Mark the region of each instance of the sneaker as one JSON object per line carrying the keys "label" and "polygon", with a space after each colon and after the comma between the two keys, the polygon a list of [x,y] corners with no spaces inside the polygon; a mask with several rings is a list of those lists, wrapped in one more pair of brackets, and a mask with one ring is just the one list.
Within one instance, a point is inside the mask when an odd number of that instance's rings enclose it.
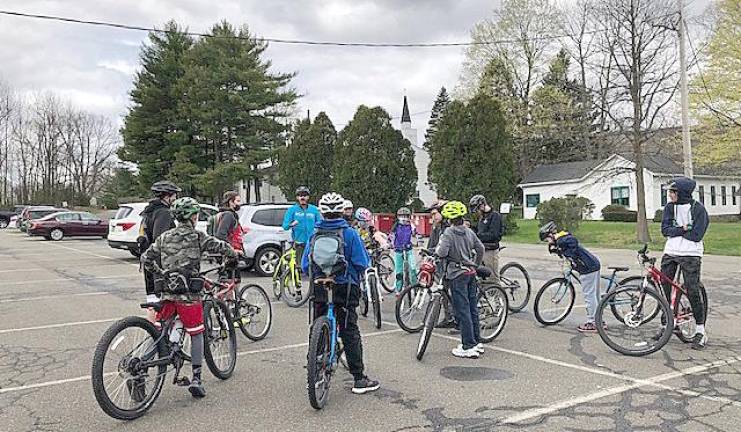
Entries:
{"label": "sneaker", "polygon": [[461,334],[460,333],[460,329],[457,327],[453,327],[455,328],[451,328],[448,332],[448,334],[453,335]]}
{"label": "sneaker", "polygon": [[192,396],[196,398],[202,398],[206,396],[206,392],[200,378],[194,377],[191,381],[190,385],[189,385],[188,389]]}
{"label": "sneaker", "polygon": [[704,350],[708,339],[706,334],[696,333],[693,338],[692,340],[692,344],[691,348],[695,350]]}
{"label": "sneaker", "polygon": [[374,391],[380,388],[380,384],[378,381],[369,379],[366,375],[361,380],[355,380],[354,385],[352,389],[352,393],[357,394],[363,394]]}
{"label": "sneaker", "polygon": [[587,322],[580,324],[577,328],[577,330],[583,333],[595,333],[597,332],[597,328],[594,322]]}
{"label": "sneaker", "polygon": [[462,358],[470,358],[475,359],[479,358],[480,354],[475,348],[467,349],[463,349],[461,345],[452,350],[452,354],[457,357]]}
{"label": "sneaker", "polygon": [[144,378],[139,377],[126,380],[126,385],[132,400],[138,403],[143,402],[146,396],[145,385]]}
{"label": "sneaker", "polygon": [[[485,348],[483,344],[482,343],[478,343],[477,345],[470,349],[476,350],[479,354],[483,354],[485,352]],[[462,344],[459,344],[457,348],[457,349],[462,350],[463,350],[463,348]]]}
{"label": "sneaker", "polygon": [[455,328],[456,325],[455,320],[451,319],[447,319],[437,325],[436,328]]}

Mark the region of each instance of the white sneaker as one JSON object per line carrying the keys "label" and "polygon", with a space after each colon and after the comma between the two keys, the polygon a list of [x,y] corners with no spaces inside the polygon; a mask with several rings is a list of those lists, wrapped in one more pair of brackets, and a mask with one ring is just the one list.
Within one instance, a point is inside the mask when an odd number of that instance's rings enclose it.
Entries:
{"label": "white sneaker", "polygon": [[[483,344],[482,343],[478,343],[477,345],[472,348],[472,349],[477,351],[479,354],[483,354],[485,352],[485,348]],[[459,344],[456,349],[463,350],[463,348],[462,344]]]}
{"label": "white sneaker", "polygon": [[479,358],[480,354],[475,348],[470,349],[466,350],[462,349],[460,346],[453,349],[452,352],[453,355],[460,358],[472,358],[474,359]]}

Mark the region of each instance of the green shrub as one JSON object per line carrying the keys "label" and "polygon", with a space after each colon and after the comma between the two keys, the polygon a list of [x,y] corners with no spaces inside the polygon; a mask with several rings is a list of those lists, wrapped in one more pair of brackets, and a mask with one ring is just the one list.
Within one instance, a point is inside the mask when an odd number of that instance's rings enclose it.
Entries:
{"label": "green shrub", "polygon": [[664,215],[663,209],[657,209],[655,212],[653,219],[654,222],[661,222],[663,218],[663,213]]}
{"label": "green shrub", "polygon": [[504,215],[504,225],[505,223],[504,231],[504,235],[511,235],[517,232],[519,228],[517,224],[517,220],[522,218],[515,212],[511,212],[508,214]]}
{"label": "green shrub", "polygon": [[558,227],[572,232],[578,228],[580,221],[591,216],[594,209],[594,204],[586,198],[571,195],[561,198],[553,198],[547,201],[542,202],[537,206],[536,213],[536,219],[538,219],[541,225],[549,221],[554,221]]}
{"label": "green shrub", "polygon": [[624,206],[620,205],[611,205],[613,204],[603,207],[601,212],[604,221],[615,222],[637,222],[637,212],[629,210]]}

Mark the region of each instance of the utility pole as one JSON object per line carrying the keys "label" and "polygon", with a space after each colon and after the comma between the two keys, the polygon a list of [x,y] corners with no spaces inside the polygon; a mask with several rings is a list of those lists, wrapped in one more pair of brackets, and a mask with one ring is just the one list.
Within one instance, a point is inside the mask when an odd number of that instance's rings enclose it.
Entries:
{"label": "utility pole", "polygon": [[684,173],[686,177],[693,178],[693,173],[692,153],[689,124],[689,107],[687,77],[687,66],[685,40],[685,25],[683,7],[684,0],[678,0],[679,20],[678,29],[680,58],[681,80],[680,84],[681,96],[682,141],[683,147]]}

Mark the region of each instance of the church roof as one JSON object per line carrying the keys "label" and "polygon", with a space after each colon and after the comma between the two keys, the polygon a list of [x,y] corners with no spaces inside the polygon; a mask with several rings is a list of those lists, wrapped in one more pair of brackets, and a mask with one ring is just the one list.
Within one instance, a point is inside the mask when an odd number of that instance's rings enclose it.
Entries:
{"label": "church roof", "polygon": [[402,123],[411,123],[411,119],[408,106],[407,98],[408,97],[404,96],[402,113],[401,122]]}

